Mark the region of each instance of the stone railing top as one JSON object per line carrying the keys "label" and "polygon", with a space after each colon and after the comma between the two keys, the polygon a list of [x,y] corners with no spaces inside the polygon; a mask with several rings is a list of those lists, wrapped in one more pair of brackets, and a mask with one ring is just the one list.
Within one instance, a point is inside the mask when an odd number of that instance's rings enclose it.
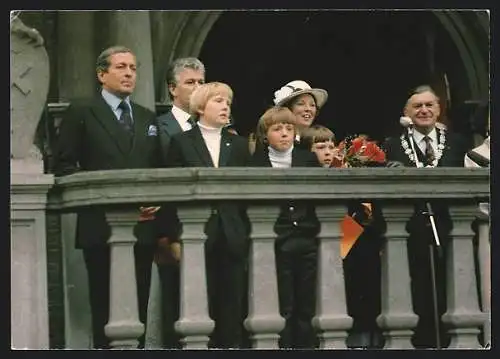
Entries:
{"label": "stone railing top", "polygon": [[387,199],[398,200],[425,198],[429,199],[449,198],[486,200],[489,196],[489,170],[478,168],[363,168],[326,170],[322,168],[302,168],[282,169],[260,168],[165,168],[163,169],[138,169],[83,172],[57,178],[49,200],[51,208],[59,209],[90,205],[141,203],[227,200],[255,200],[302,199],[324,200],[339,199]]}

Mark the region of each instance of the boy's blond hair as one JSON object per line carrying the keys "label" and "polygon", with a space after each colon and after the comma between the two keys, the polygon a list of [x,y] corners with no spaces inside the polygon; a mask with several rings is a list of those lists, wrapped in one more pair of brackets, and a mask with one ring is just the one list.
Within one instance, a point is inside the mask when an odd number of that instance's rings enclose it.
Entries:
{"label": "boy's blond hair", "polygon": [[210,82],[201,85],[196,89],[193,92],[190,97],[189,110],[192,115],[198,115],[200,110],[204,109],[209,99],[213,97],[218,95],[227,96],[232,103],[233,96],[233,91],[230,86],[224,83],[218,82]]}
{"label": "boy's blond hair", "polygon": [[312,125],[311,127],[304,129],[301,133],[301,143],[305,144],[311,151],[313,144],[321,142],[332,141],[335,145],[335,136],[333,132],[325,126],[319,125]]}
{"label": "boy's blond hair", "polygon": [[269,128],[275,124],[281,123],[290,124],[294,125],[294,135],[296,132],[296,116],[286,107],[276,106],[267,110],[260,118],[257,126],[256,135],[256,140],[262,144],[266,144],[266,138]]}

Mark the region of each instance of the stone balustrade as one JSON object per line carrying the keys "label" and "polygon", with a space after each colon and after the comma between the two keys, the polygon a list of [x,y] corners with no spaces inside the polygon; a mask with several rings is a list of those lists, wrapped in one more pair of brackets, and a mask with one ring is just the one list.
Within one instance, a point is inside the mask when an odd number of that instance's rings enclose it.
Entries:
{"label": "stone balustrade", "polygon": [[[185,349],[206,348],[209,335],[213,329],[213,321],[208,317],[203,249],[203,224],[209,216],[208,202],[218,200],[246,201],[252,225],[252,247],[250,258],[249,315],[244,324],[250,333],[254,348],[271,349],[277,347],[278,334],[285,324],[278,311],[276,278],[269,269],[274,267],[272,221],[277,216],[279,201],[289,199],[310,200],[316,202],[318,217],[321,221],[317,313],[312,322],[318,330],[322,349],[344,349],[348,329],[353,323],[346,310],[342,265],[339,253],[339,224],[349,200],[377,200],[382,205],[387,227],[382,272],[382,313],[377,320],[385,335],[387,349],[412,349],[410,340],[417,318],[412,309],[409,286],[409,276],[404,224],[411,214],[413,201],[424,198],[446,200],[450,205],[454,225],[451,248],[448,253],[448,312],[442,317],[452,336],[451,348],[477,348],[479,330],[486,318],[479,305],[472,247],[473,234],[470,225],[476,214],[478,202],[489,198],[489,171],[484,169],[444,168],[437,169],[393,168],[370,168],[333,170],[296,168],[286,169],[245,168],[181,168],[169,169],[94,171],[58,178],[49,198],[49,208],[63,213],[75,211],[81,206],[96,205],[121,205],[124,219],[118,221],[116,206],[109,206],[113,234],[111,243],[126,243],[125,248],[133,242],[125,230],[130,231],[130,208],[140,203],[173,201],[179,203],[179,216],[184,225],[181,277],[181,316],[175,328],[182,335]],[[122,293],[111,280],[112,305],[123,309],[117,310],[107,325],[122,329],[109,334],[118,348],[130,347],[142,332],[132,291]],[[134,261],[121,258],[119,280],[133,283]],[[130,249],[120,250],[129,253]]]}

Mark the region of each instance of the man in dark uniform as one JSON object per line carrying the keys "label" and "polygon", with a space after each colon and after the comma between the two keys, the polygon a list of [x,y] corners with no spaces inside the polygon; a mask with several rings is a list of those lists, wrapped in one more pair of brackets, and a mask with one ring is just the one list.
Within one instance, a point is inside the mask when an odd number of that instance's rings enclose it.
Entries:
{"label": "man in dark uniform", "polygon": [[[72,103],[61,124],[55,150],[54,173],[59,176],[84,171],[159,167],[161,160],[155,114],[144,107],[131,101],[130,97],[136,85],[136,57],[130,49],[120,46],[113,46],[103,51],[98,57],[96,67],[97,77],[101,85],[101,90],[94,98]],[[93,344],[95,348],[109,348],[109,339],[105,336],[104,328],[109,319],[110,263],[110,252],[107,242],[110,236],[110,228],[106,220],[104,211],[98,207],[78,210],[76,247],[82,249],[88,275],[93,335]],[[139,319],[146,324],[146,318],[151,269],[156,237],[150,233],[150,224],[140,223],[133,229],[138,241],[134,248],[139,311]],[[144,347],[144,335],[139,340],[139,347]]]}
{"label": "man in dark uniform", "polygon": [[[467,149],[467,141],[458,134],[449,133],[442,124],[437,123],[440,113],[440,106],[438,97],[430,86],[422,85],[414,89],[410,94],[404,109],[404,116],[408,117],[413,127],[413,139],[417,160],[413,154],[408,131],[404,131],[400,136],[387,139],[384,146],[386,150],[387,160],[400,162],[409,167],[415,167],[418,159],[426,167],[463,167],[463,159]],[[432,297],[432,282],[429,244],[434,244],[434,238],[425,202],[415,203],[415,212],[407,224],[407,229],[409,236],[407,240],[413,305],[414,312],[418,315],[419,319],[412,341],[414,346],[418,348],[435,348],[437,344],[436,330],[434,320],[434,307]],[[436,223],[437,230],[443,251],[440,256],[434,245],[434,255],[436,267],[436,281],[439,319],[446,310],[446,270],[445,266],[446,250],[452,225],[446,203],[430,201]],[[439,326],[440,343],[443,348],[449,345],[449,339],[445,334],[446,332],[441,322]]]}

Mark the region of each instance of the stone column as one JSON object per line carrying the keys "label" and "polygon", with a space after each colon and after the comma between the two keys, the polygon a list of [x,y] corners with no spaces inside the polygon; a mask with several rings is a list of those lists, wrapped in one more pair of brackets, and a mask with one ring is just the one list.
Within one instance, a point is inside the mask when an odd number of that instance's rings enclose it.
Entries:
{"label": "stone column", "polygon": [[477,203],[450,205],[450,214],[453,221],[453,228],[451,234],[452,240],[449,246],[447,260],[447,311],[442,318],[450,329],[448,331],[451,337],[451,342],[448,349],[479,349],[478,336],[480,332],[479,327],[484,324],[485,316],[479,309],[476,281],[476,275],[474,266],[473,239],[474,234],[471,228],[471,224],[477,214]]}
{"label": "stone column", "polygon": [[[155,94],[152,45],[151,34],[150,11],[139,11],[117,10],[106,13],[107,22],[106,26],[109,30],[108,40],[106,46],[122,45],[131,49],[134,53],[138,64],[136,86],[134,92],[131,97],[133,101],[155,112]],[[161,306],[161,294],[159,277],[155,262],[152,266],[151,287],[148,308],[148,316],[146,330],[146,341],[145,346],[148,348],[157,348],[162,341],[161,322],[160,318],[162,317]]]}
{"label": "stone column", "polygon": [[249,312],[248,317],[244,322],[245,327],[251,334],[254,349],[278,349],[279,334],[285,326],[285,320],[279,315],[279,306],[274,245],[276,235],[273,230],[275,221],[278,217],[279,209],[276,205],[249,206],[248,213],[252,226],[252,243],[251,250],[249,290]]}
{"label": "stone column", "polygon": [[111,235],[107,242],[110,247],[110,258],[111,262],[110,271],[110,317],[108,322],[105,327],[105,332],[111,341],[110,345],[114,348],[133,349],[137,348],[138,343],[138,339],[144,332],[144,324],[139,321],[137,290],[135,267],[134,246],[137,241],[133,233],[133,228],[137,221],[137,211],[115,210],[106,210],[106,218],[111,228]]}
{"label": "stone column", "polygon": [[316,205],[317,216],[321,223],[321,231],[319,235],[320,243],[318,270],[318,292],[316,315],[313,320],[314,325],[320,333],[320,345],[321,349],[346,349],[347,330],[351,328],[353,320],[347,313],[345,287],[342,259],[340,255],[341,221],[346,213],[346,207],[342,204],[332,204],[328,205]]}
{"label": "stone column", "polygon": [[96,61],[97,55],[94,49],[94,33],[96,28],[94,25],[94,11],[61,11],[57,13],[58,29],[58,47],[63,50],[58,52],[58,86],[60,102],[67,102],[77,98],[86,98],[94,96],[99,87],[96,72]]}
{"label": "stone column", "polygon": [[206,272],[204,245],[206,238],[204,231],[205,224],[210,214],[210,208],[206,205],[201,205],[194,207],[187,205],[183,205],[178,207],[178,215],[180,220],[183,225],[182,242],[181,274],[180,289],[181,296],[180,317],[175,325],[176,331],[183,335],[182,342],[185,349],[207,349],[209,335],[214,329],[214,322],[208,315],[208,306]]}
{"label": "stone column", "polygon": [[10,215],[11,237],[10,241],[11,253],[11,345],[12,349],[49,349],[49,344],[48,300],[47,281],[46,222],[45,211],[47,200],[47,193],[54,182],[53,175],[33,174],[17,174],[11,173],[10,203],[11,209]]}
{"label": "stone column", "polygon": [[82,250],[75,248],[76,226],[76,219],[77,215],[74,213],[61,213],[61,226],[62,258],[64,273],[63,279],[64,287],[64,295],[65,347],[69,349],[93,349],[92,340],[91,309],[89,299],[88,278]]}
{"label": "stone column", "polygon": [[482,211],[479,211],[478,218],[478,231],[479,249],[478,251],[480,274],[481,302],[482,306],[482,310],[486,315],[486,319],[483,327],[484,335],[484,344],[491,343],[491,250],[490,246],[489,203],[488,206],[488,214]]}
{"label": "stone column", "polygon": [[418,319],[417,315],[413,311],[412,304],[407,246],[408,233],[405,228],[408,220],[413,212],[413,205],[396,204],[386,203],[383,209],[384,217],[387,223],[386,240],[383,251],[382,260],[382,286],[381,290],[382,310],[377,320],[378,325],[383,329],[385,338],[385,349],[412,349],[411,338]]}
{"label": "stone column", "polygon": [[[59,102],[66,103],[78,98],[86,98],[94,96],[99,86],[97,80],[95,66],[97,56],[95,52],[94,40],[95,26],[93,11],[59,11],[57,15],[57,37],[58,46],[64,51],[58,51],[57,61]],[[66,348],[73,349],[87,349],[92,348],[91,312],[89,301],[87,273],[81,249],[75,249],[76,221],[76,213],[62,213],[61,218],[61,235],[64,267],[65,273],[64,277],[65,339]],[[57,119],[55,125],[58,126]]]}
{"label": "stone column", "polygon": [[122,45],[131,49],[136,54],[138,66],[136,87],[132,96],[132,100],[155,112],[155,99],[153,69],[153,59],[151,35],[150,15],[149,11],[136,11],[118,10],[109,12],[109,24],[111,45]]}

